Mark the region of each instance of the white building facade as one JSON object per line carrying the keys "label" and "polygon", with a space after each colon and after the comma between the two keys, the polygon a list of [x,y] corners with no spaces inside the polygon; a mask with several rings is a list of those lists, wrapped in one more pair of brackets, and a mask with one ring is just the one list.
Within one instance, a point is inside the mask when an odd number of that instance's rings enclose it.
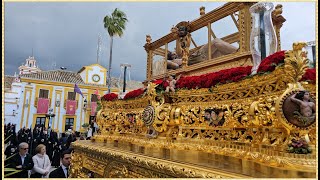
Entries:
{"label": "white building facade", "polygon": [[[56,131],[62,133],[69,129],[73,129],[75,131],[81,131],[83,123],[89,123],[90,120],[95,118],[95,110],[97,106],[98,96],[103,96],[107,91],[107,86],[102,83],[86,83],[93,79],[98,82],[99,82],[95,75],[98,74],[101,80],[106,79],[107,70],[99,65],[86,66],[85,71],[84,78],[78,73],[63,70],[43,71],[38,73],[21,75],[22,88],[24,91],[19,106],[23,107],[21,110],[20,123],[19,127],[34,127],[37,125],[45,125],[46,127],[50,127]],[[83,97],[79,94],[74,92],[75,83],[79,87],[83,95]],[[53,110],[54,117],[48,117],[49,109]],[[88,69],[93,69],[93,71],[89,71]]]}
{"label": "white building facade", "polygon": [[[80,71],[74,72],[62,70],[42,71],[41,70],[35,73],[29,73],[28,67],[24,67],[25,73],[21,70],[18,77],[20,78],[7,76],[5,107],[5,123],[11,123],[16,124],[16,128],[17,130],[23,127],[29,127],[33,128],[38,125],[42,125],[46,127],[50,127],[60,134],[70,129],[77,131],[83,131],[82,124],[91,122],[90,120],[95,119],[98,97],[98,96],[102,97],[108,91],[106,83],[107,75],[107,69],[98,64],[93,64],[88,66],[84,66]],[[111,92],[118,93],[119,89],[114,86],[116,80],[114,77],[113,80]],[[127,88],[132,90],[138,87],[142,87],[142,83],[136,82],[134,85]],[[83,95],[83,97],[79,94],[74,92],[75,83],[79,87]],[[49,116],[49,110],[51,110],[55,117]]]}
{"label": "white building facade", "polygon": [[19,105],[22,92],[22,83],[19,82],[19,78],[16,76],[5,76],[4,80],[5,84],[4,88],[4,104],[5,102],[4,111],[4,118],[5,124],[11,123],[16,124],[18,124],[19,123],[18,119],[20,111],[20,109],[21,109]]}

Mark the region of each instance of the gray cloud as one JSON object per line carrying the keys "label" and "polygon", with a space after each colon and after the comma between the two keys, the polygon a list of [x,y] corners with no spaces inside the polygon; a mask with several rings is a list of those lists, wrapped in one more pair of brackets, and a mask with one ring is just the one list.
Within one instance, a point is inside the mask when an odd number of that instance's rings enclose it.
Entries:
{"label": "gray cloud", "polygon": [[[97,42],[98,36],[101,33],[103,44],[100,61],[101,65],[107,68],[109,59],[110,39],[103,27],[103,17],[110,14],[115,8],[119,8],[127,14],[129,21],[125,31],[123,37],[114,39],[112,71],[112,75],[116,77],[120,77],[120,63],[127,63],[132,64],[131,73],[131,79],[143,81],[145,79],[146,69],[146,53],[143,47],[145,43],[145,34],[151,34],[153,41],[167,34],[172,26],[183,20],[190,21],[199,17],[199,6],[205,6],[207,12],[224,4],[223,2],[190,2],[186,3],[168,2],[164,3],[160,2],[97,2],[93,3],[89,2],[75,2],[71,3],[67,2],[56,2],[52,3],[44,2],[31,2],[25,3],[5,2],[5,74],[11,75],[18,71],[18,67],[30,55],[33,47],[35,57],[41,69],[48,70],[53,68],[52,64],[55,62],[57,67],[64,66],[73,71],[77,71],[83,66],[96,63]],[[284,11],[283,14],[287,21],[283,26],[282,31],[282,49],[291,49],[292,42],[297,41],[308,41],[315,40],[315,3],[311,2],[280,2],[283,6]],[[230,27],[230,23],[221,23],[213,26],[215,32],[218,37],[229,31],[234,31]],[[205,41],[207,35],[206,30],[204,34],[195,34],[194,36],[200,44]]]}

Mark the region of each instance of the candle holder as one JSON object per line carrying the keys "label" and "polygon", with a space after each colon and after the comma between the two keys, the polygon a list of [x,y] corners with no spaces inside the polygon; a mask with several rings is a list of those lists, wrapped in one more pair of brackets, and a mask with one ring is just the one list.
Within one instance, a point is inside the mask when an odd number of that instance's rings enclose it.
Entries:
{"label": "candle holder", "polygon": [[272,3],[266,2],[261,2],[251,6],[249,10],[251,14],[252,18],[252,27],[250,39],[250,50],[252,54],[253,62],[252,75],[256,73],[259,66],[262,60],[266,57],[270,55],[275,53],[277,49],[277,39],[274,27],[272,21],[271,15],[273,7],[274,7]]}

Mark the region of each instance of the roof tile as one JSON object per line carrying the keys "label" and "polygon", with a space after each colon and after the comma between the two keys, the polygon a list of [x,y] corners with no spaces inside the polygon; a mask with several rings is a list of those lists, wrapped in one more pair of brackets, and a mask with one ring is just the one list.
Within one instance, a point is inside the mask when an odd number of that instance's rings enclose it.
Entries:
{"label": "roof tile", "polygon": [[[57,82],[72,83],[77,84],[90,85],[100,87],[108,87],[105,85],[99,85],[91,83],[85,83],[81,77],[79,73],[69,71],[61,70],[52,70],[50,71],[44,71],[36,73],[28,74],[23,74],[19,76],[21,77],[31,79],[43,80]],[[142,83],[137,81],[131,81],[127,83],[127,88],[130,89],[135,89],[143,87]],[[111,80],[111,87],[114,88],[118,88],[118,86],[119,78],[112,77]],[[123,83],[121,79],[120,83]]]}

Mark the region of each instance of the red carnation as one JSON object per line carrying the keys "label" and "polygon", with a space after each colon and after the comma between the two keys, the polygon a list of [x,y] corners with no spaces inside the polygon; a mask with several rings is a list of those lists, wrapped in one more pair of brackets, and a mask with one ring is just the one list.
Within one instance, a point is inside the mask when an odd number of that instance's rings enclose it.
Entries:
{"label": "red carnation", "polygon": [[307,69],[306,73],[304,74],[300,81],[309,81],[313,84],[317,83],[316,82],[316,69],[312,68],[314,69]]}
{"label": "red carnation", "polygon": [[138,97],[144,93],[144,89],[140,88],[141,89],[137,89],[129,92],[125,95],[123,99],[129,99]]}
{"label": "red carnation", "polygon": [[111,94],[106,94],[100,99],[103,101],[112,101],[118,99],[118,95],[114,93],[109,93]]}
{"label": "red carnation", "polygon": [[280,51],[275,53],[271,55],[270,55],[264,59],[262,61],[260,64],[258,69],[257,72],[269,72],[275,70],[275,67],[281,63],[284,63],[285,55],[285,51]]}

